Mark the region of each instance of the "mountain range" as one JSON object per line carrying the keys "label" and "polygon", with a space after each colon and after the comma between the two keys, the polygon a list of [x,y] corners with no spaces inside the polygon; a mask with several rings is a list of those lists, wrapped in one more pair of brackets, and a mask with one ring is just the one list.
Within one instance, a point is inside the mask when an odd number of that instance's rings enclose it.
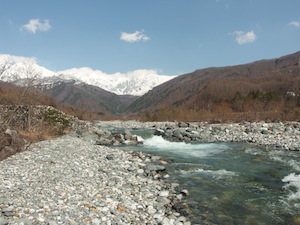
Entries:
{"label": "mountain range", "polygon": [[57,72],[50,71],[40,66],[33,60],[27,58],[4,55],[0,55],[0,80],[13,83],[22,86],[28,84],[28,79],[34,81],[33,85],[40,90],[54,97],[59,103],[67,105],[83,110],[100,114],[133,115],[140,119],[151,120],[172,120],[176,119],[187,120],[199,120],[217,118],[230,118],[234,120],[281,119],[288,120],[300,119],[300,51],[295,53],[272,59],[266,59],[241,65],[200,69],[193,72],[177,76],[162,76],[151,70],[138,70],[124,74],[119,73],[108,75],[98,70],[94,70],[85,67]]}
{"label": "mountain range", "polygon": [[[99,70],[94,70],[88,67],[74,68],[56,72],[47,69],[37,64],[35,60],[30,58],[14,56],[10,55],[0,54],[0,81],[13,82],[17,84],[22,84],[19,82],[27,78],[34,78],[36,85],[46,85],[53,84],[60,80],[60,82],[76,81],[77,83],[81,83],[98,87],[112,93],[119,95],[128,95],[141,96],[150,90],[154,87],[175,77],[175,76],[158,75],[155,70],[139,70],[131,71],[125,74],[121,73],[107,74]],[[3,72],[1,72],[2,68]]]}

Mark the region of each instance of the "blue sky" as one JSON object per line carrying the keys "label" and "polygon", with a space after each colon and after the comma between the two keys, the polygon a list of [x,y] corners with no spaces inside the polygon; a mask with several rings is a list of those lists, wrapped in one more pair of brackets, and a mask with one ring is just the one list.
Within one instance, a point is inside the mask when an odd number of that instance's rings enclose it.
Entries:
{"label": "blue sky", "polygon": [[8,54],[27,57],[34,57],[40,65],[55,71],[78,67],[87,67],[100,70],[106,73],[126,72],[139,69],[155,69],[159,74],[170,75],[180,74],[193,71],[197,69],[241,64],[263,59],[269,59],[292,53],[300,50],[300,0],[294,0],[127,0],[50,0],[46,1],[36,0],[1,0],[0,27],[0,54]]}

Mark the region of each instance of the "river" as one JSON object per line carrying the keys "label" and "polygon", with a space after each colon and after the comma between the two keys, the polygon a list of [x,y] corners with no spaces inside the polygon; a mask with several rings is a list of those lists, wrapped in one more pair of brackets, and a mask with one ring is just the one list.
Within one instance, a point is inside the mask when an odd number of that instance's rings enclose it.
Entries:
{"label": "river", "polygon": [[193,224],[229,224],[240,225],[247,224],[252,225],[256,224],[277,225],[286,224],[293,225],[300,224],[300,156],[299,152],[295,152],[261,147],[244,143],[186,143],[170,142],[165,140],[159,136],[154,136],[144,131],[132,131],[144,137],[145,141],[143,145],[137,146],[128,146],[120,148],[127,150],[139,151],[151,154],[162,156],[164,160],[168,162],[167,170],[170,175],[169,182],[179,182],[181,189],[189,189],[189,196],[184,200],[189,207],[183,211],[188,217]]}

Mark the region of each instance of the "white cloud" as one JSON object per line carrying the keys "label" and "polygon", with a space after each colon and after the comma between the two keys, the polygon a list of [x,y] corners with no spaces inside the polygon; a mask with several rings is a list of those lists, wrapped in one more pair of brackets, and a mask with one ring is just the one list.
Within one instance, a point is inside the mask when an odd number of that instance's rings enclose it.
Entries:
{"label": "white cloud", "polygon": [[241,45],[254,42],[256,39],[257,38],[255,33],[252,31],[247,32],[239,31],[235,31],[232,33],[235,37],[235,39],[238,44]]}
{"label": "white cloud", "polygon": [[293,21],[289,23],[289,25],[297,28],[300,28],[300,21]]}
{"label": "white cloud", "polygon": [[25,30],[29,32],[36,33],[38,31],[48,31],[51,27],[49,20],[44,20],[44,23],[39,20],[40,19],[33,19],[29,20],[29,22],[21,27],[21,30]]}
{"label": "white cloud", "polygon": [[135,31],[134,33],[130,33],[122,32],[121,35],[120,39],[127,42],[132,42],[130,43],[141,41],[141,40],[146,41],[150,40],[150,38],[145,34],[143,30],[141,31]]}

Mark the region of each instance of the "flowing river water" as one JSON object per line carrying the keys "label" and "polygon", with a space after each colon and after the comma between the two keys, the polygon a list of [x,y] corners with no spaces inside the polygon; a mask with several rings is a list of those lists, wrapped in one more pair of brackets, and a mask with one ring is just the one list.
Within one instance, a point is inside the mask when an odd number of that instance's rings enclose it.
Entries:
{"label": "flowing river water", "polygon": [[170,182],[175,182],[179,183],[181,188],[189,190],[189,196],[184,200],[189,207],[186,211],[190,220],[194,224],[234,224],[238,225],[249,224],[249,225],[260,224],[272,225],[281,224],[293,225],[300,224],[300,156],[299,152],[295,152],[261,147],[244,143],[195,143],[191,144],[187,143],[169,142],[158,136],[154,136],[144,131],[134,131],[145,138],[144,144],[139,146],[122,147],[122,149],[145,152],[146,153],[162,156],[165,161],[170,162],[167,166]]}

